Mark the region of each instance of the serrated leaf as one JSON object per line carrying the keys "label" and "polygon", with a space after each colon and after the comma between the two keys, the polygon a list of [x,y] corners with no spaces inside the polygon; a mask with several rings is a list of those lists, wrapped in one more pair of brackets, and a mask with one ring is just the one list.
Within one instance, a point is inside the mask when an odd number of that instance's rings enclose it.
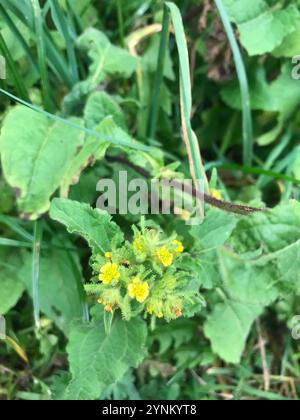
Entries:
{"label": "serrated leaf", "polygon": [[105,252],[110,251],[112,247],[122,242],[123,238],[122,232],[116,224],[111,220],[111,216],[106,213],[102,213],[97,210],[92,208],[87,204],[77,202],[65,199],[54,199],[51,204],[50,215],[51,218],[65,225],[69,233],[77,234],[83,237],[87,241],[93,252]]}
{"label": "serrated leaf", "polygon": [[279,271],[278,278],[278,283],[285,289],[296,293],[300,293],[300,226],[300,202],[293,201],[289,203],[281,205],[267,213],[253,216],[248,219],[241,222],[237,228],[233,239],[233,243],[236,249],[240,253],[262,249],[262,255],[253,261],[253,264],[260,266],[266,266],[275,265]]}
{"label": "serrated leaf", "polygon": [[122,379],[127,370],[131,367],[137,367],[143,360],[146,354],[145,344],[146,338],[146,327],[144,322],[139,319],[134,319],[129,322],[125,322],[121,320],[115,320],[111,328],[110,334],[106,335],[103,321],[93,321],[90,325],[76,324],[72,327],[69,344],[67,349],[69,357],[70,369],[72,375],[72,379],[66,390],[64,399],[70,400],[93,400],[100,397],[107,387]]}
{"label": "serrated leaf", "polygon": [[0,139],[0,150],[4,175],[9,185],[17,190],[18,196],[18,206],[21,213],[29,219],[35,219],[49,210],[51,196],[56,191],[67,168],[78,147],[82,145],[84,136],[81,132],[58,122],[54,122],[42,115],[22,106],[17,106],[8,113],[3,123]]}

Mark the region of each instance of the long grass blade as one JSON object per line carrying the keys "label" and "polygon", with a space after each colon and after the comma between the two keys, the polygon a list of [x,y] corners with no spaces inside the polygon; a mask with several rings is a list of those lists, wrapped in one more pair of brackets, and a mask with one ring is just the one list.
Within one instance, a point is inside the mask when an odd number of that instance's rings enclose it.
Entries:
{"label": "long grass blade", "polygon": [[63,118],[56,115],[50,113],[36,106],[31,104],[0,88],[0,93],[6,96],[15,102],[25,106],[36,112],[43,114],[44,116],[73,128],[77,129],[84,132],[89,135],[99,139],[103,141],[106,141],[114,145],[119,146],[127,147],[127,148],[135,150],[139,150],[151,153],[154,150],[151,147],[137,143],[130,142],[123,140],[116,140],[110,136],[100,134],[96,131],[83,127]]}
{"label": "long grass blade", "polygon": [[164,69],[165,60],[169,37],[169,27],[170,19],[168,11],[165,5],[164,10],[163,23],[159,53],[156,72],[154,84],[154,90],[152,98],[152,102],[150,114],[150,119],[149,138],[155,138],[158,118],[160,106],[160,91],[163,79]]}
{"label": "long grass blade", "polygon": [[40,5],[38,0],[31,0],[33,10],[34,14],[35,26],[35,30],[37,38],[37,45],[38,57],[39,69],[41,77],[42,92],[44,104],[44,106],[47,111],[53,111],[53,106],[51,98],[50,89],[48,70],[46,60],[46,54],[43,24],[43,20]]}
{"label": "long grass blade", "polygon": [[243,161],[245,165],[251,166],[253,158],[253,131],[251,111],[249,88],[247,76],[244,64],[240,50],[234,34],[234,32],[222,0],[215,0],[215,3],[218,10],[226,32],[233,54],[236,69],[239,81],[242,101],[243,125]]}
{"label": "long grass blade", "polygon": [[77,62],[73,39],[69,29],[70,28],[61,8],[57,1],[58,0],[50,0],[50,4],[52,13],[52,16],[58,30],[63,37],[65,42],[69,63],[70,71],[72,76],[73,84],[77,83],[79,79]]}
{"label": "long grass blade", "polygon": [[16,38],[23,49],[25,53],[35,70],[39,70],[35,59],[21,32],[19,30],[1,3],[0,8],[0,15],[5,22],[12,33]]}
{"label": "long grass blade", "polygon": [[190,74],[189,57],[186,39],[181,15],[179,9],[174,3],[166,2],[166,5],[170,12],[174,29],[179,58],[180,74],[180,86],[182,129],[185,142],[189,158],[190,165],[190,169],[196,188],[200,189],[199,183],[203,183],[206,191],[208,191],[208,183],[201,157],[198,139],[192,129],[191,123],[192,103],[191,80]]}
{"label": "long grass blade", "polygon": [[8,238],[0,237],[0,246],[18,248],[32,248],[32,243],[15,240]]}
{"label": "long grass blade", "polygon": [[1,33],[0,34],[0,50],[6,61],[8,69],[14,83],[14,85],[18,95],[25,100],[29,101],[29,96],[28,98],[27,90],[23,82],[23,80],[18,71],[17,66],[16,66],[8,49],[4,39]]}
{"label": "long grass blade", "polygon": [[39,290],[39,282],[40,260],[40,256],[42,237],[42,221],[35,221],[34,234],[33,246],[32,265],[32,292],[34,311],[34,317],[36,329],[40,327],[40,313]]}
{"label": "long grass blade", "polygon": [[[272,168],[274,164],[290,142],[292,135],[291,129],[289,128],[282,138],[278,145],[272,149],[271,153],[270,154],[263,167],[263,169],[268,170],[272,169]],[[259,179],[258,178],[257,186],[261,188],[266,185],[266,179],[265,177],[261,175]]]}
{"label": "long grass blade", "polygon": [[[60,51],[55,45],[53,41],[46,28],[44,28],[45,43],[46,51],[46,59],[50,67],[53,72],[68,88],[72,88],[73,84],[72,83],[71,75],[69,71],[68,66],[63,56]],[[32,38],[37,42],[37,37],[35,31],[34,24],[34,20],[32,16],[32,8],[30,9],[26,6],[30,4],[26,2],[13,3],[7,0],[1,0],[2,5],[6,10],[10,10],[22,23],[30,29]]]}
{"label": "long grass blade", "polygon": [[33,236],[24,229],[20,224],[19,219],[12,217],[4,215],[0,215],[0,224],[4,225],[11,229],[11,230],[22,238],[29,242],[32,242],[33,238]]}

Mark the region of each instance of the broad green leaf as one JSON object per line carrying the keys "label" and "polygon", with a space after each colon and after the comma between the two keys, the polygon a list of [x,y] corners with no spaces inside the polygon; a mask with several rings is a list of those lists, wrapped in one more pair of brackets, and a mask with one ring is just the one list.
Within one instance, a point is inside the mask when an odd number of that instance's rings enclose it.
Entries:
{"label": "broad green leaf", "polygon": [[295,30],[285,38],[284,39],[281,45],[271,53],[277,57],[293,57],[299,55],[300,47],[300,22],[299,20],[297,24]]}
{"label": "broad green leaf", "polygon": [[54,199],[51,204],[50,215],[51,218],[65,225],[69,233],[77,234],[83,237],[88,243],[94,252],[105,252],[109,251],[123,240],[123,236],[118,226],[111,220],[111,215],[104,213],[92,208],[86,204],[64,199]]}
{"label": "broad green leaf", "polygon": [[93,91],[99,84],[105,80],[107,76],[112,76],[124,78],[129,78],[135,70],[138,62],[137,58],[133,56],[127,51],[119,47],[112,45],[106,35],[102,32],[93,28],[89,28],[81,35],[77,41],[77,45],[80,50],[87,52],[90,60],[89,73],[88,78],[84,81],[77,83],[69,94],[66,96],[64,101],[66,109],[70,109],[81,102],[81,99]]}
{"label": "broad green leaf", "polygon": [[[68,252],[55,248],[50,251],[43,251],[40,260],[39,293],[40,307],[42,312],[48,317],[55,322],[58,327],[68,335],[70,323],[74,320],[82,318],[82,306],[75,276],[72,264]],[[32,294],[31,274],[32,268],[32,259],[31,254],[27,254],[24,258],[24,264],[20,271],[20,274],[25,284],[30,295]],[[70,246],[70,241],[57,241],[51,246]]]}
{"label": "broad green leaf", "polygon": [[[110,143],[95,137],[89,136],[82,147],[70,162],[68,167],[61,181],[61,197],[67,198],[69,194],[69,187],[78,183],[82,171],[88,166],[93,165],[95,161],[103,159]],[[108,117],[101,122],[98,126],[93,129],[100,134],[112,136],[117,139],[114,129],[116,127],[112,119]],[[130,138],[129,137],[126,133],[126,138]],[[96,182],[94,187],[96,191]],[[129,141],[132,141],[131,137]]]}
{"label": "broad green leaf", "polygon": [[[273,129],[259,137],[257,141],[261,145],[267,145],[273,142],[280,135],[285,123],[294,111],[298,109],[300,102],[300,92],[298,88],[298,81],[291,78],[291,65],[284,64],[280,74],[277,78],[269,84],[266,79],[265,69],[261,68],[257,68],[254,73],[250,76],[250,90],[251,108],[254,110],[260,110],[278,113],[277,123]],[[223,99],[227,105],[236,109],[241,109],[241,103],[239,89],[237,81],[232,81],[224,88],[221,93]]]}
{"label": "broad green leaf", "polygon": [[8,113],[3,123],[0,139],[0,150],[4,175],[10,186],[16,189],[18,197],[18,207],[23,216],[33,220],[49,210],[51,197],[58,187],[70,161],[76,153],[77,149],[83,142],[83,134],[79,131],[66,126],[58,122],[54,123],[49,119],[22,106],[17,106]]}
{"label": "broad green leaf", "polygon": [[236,250],[240,253],[254,251],[261,249],[262,253],[261,257],[253,261],[254,265],[267,267],[271,265],[275,265],[279,272],[278,281],[284,290],[288,290],[298,294],[300,293],[300,226],[300,202],[293,201],[288,204],[283,204],[271,211],[267,213],[258,214],[248,218],[239,224],[234,235],[233,243]]}
{"label": "broad green leaf", "polygon": [[238,217],[232,214],[227,213],[216,209],[211,209],[207,214],[202,224],[198,226],[193,226],[191,229],[191,234],[196,240],[200,241],[201,248],[206,249],[215,248],[224,244],[230,237],[238,222]]}
{"label": "broad green leaf", "polygon": [[245,47],[250,55],[260,55],[271,52],[276,48],[279,47],[287,36],[295,31],[299,22],[300,14],[296,6],[291,4],[284,8],[270,6],[267,1],[257,0],[247,1],[249,0],[224,0],[225,6],[230,17],[238,26],[242,43]]}
{"label": "broad green leaf", "polygon": [[86,104],[84,112],[84,117],[86,124],[87,128],[93,129],[99,125],[102,121],[102,120],[108,116],[112,116],[116,124],[124,129],[126,127],[124,115],[120,107],[113,97],[109,95],[105,92],[93,92],[89,97]]}
{"label": "broad green leaf", "polygon": [[288,247],[298,242],[300,238],[300,203],[296,201],[292,201],[287,204],[282,204],[272,210],[255,214],[241,220],[238,225],[234,233],[233,242],[236,250],[240,253],[252,251],[262,248],[264,256],[276,252]]}
{"label": "broad green leaf", "polygon": [[219,253],[220,267],[222,278],[222,283],[221,288],[224,295],[224,302],[215,305],[205,324],[205,334],[210,340],[212,345],[213,351],[228,363],[239,363],[241,358],[250,329],[255,319],[263,312],[264,308],[276,299],[278,295],[274,279],[275,269],[272,267],[261,268],[252,267],[249,263],[241,264],[223,254]]}
{"label": "broad green leaf", "polygon": [[10,254],[2,248],[1,250],[0,279],[0,315],[4,315],[12,308],[13,308],[22,295],[24,291],[24,286],[20,278],[19,273],[19,268],[21,261],[20,257],[16,254]]}
{"label": "broad green leaf", "polygon": [[146,354],[146,327],[144,322],[139,319],[134,319],[128,323],[121,320],[114,320],[110,333],[106,335],[103,321],[93,321],[90,325],[78,324],[74,324],[70,334],[70,339],[67,350],[69,357],[70,370],[72,374],[72,379],[66,390],[64,399],[71,400],[93,400],[99,398],[106,388],[120,380],[130,367],[137,367],[143,360]]}

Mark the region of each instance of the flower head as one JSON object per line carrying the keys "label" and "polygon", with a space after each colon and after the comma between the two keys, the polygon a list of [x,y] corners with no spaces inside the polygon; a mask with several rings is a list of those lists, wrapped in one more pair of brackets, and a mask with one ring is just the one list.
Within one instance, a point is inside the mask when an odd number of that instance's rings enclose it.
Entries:
{"label": "flower head", "polygon": [[114,263],[107,263],[100,269],[101,273],[99,276],[99,280],[103,282],[105,284],[110,284],[111,282],[119,280],[120,276],[120,274],[118,270],[118,265]]}
{"label": "flower head", "polygon": [[184,251],[184,247],[181,241],[175,240],[172,243],[172,244],[174,247],[174,252],[177,254],[183,253]]}
{"label": "flower head", "polygon": [[128,294],[131,298],[136,299],[139,303],[143,303],[145,301],[149,294],[149,286],[148,282],[142,282],[139,277],[135,277],[132,281],[128,286]]}
{"label": "flower head", "polygon": [[112,259],[112,252],[106,252],[105,254],[105,258],[110,259]]}
{"label": "flower head", "polygon": [[173,261],[173,254],[168,250],[166,246],[163,246],[156,251],[156,255],[158,259],[163,265],[163,266],[168,267],[172,265]]}

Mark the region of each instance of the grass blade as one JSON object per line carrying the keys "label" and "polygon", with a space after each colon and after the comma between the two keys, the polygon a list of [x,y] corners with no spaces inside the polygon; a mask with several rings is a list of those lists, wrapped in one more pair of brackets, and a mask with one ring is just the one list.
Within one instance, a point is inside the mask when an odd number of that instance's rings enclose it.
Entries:
{"label": "grass blade", "polygon": [[160,91],[163,79],[166,52],[168,44],[169,36],[169,26],[170,20],[168,11],[165,5],[164,10],[163,21],[163,25],[161,35],[161,39],[157,67],[155,78],[154,86],[154,90],[152,100],[152,104],[150,114],[150,119],[149,138],[154,139],[156,134],[157,124],[160,106]]}
{"label": "grass blade", "polygon": [[[55,45],[47,30],[44,28],[45,41],[46,53],[46,59],[48,63],[54,74],[69,88],[73,86],[70,73],[66,62],[63,56],[60,51]],[[31,18],[32,12],[32,7],[30,10],[26,5],[30,3],[21,2],[14,4],[10,1],[6,0],[1,0],[2,5],[6,10],[10,10],[22,23],[30,29],[32,38],[37,41],[37,37],[34,28],[34,19]]]}
{"label": "grass blade", "polygon": [[7,47],[4,39],[1,33],[0,34],[0,50],[5,59],[16,90],[18,95],[25,100],[29,101],[29,96],[28,98],[27,90],[23,82],[23,80],[19,73],[10,53]]}
{"label": "grass blade", "polygon": [[40,256],[42,237],[42,221],[35,221],[34,232],[33,249],[32,262],[32,291],[34,311],[34,317],[36,328],[40,328],[40,314],[39,291],[39,280],[40,260]]}
{"label": "grass blade", "polygon": [[50,3],[52,14],[53,19],[58,30],[64,38],[69,62],[70,71],[72,76],[73,84],[77,83],[79,79],[77,62],[75,50],[74,45],[71,34],[69,30],[69,26],[61,8],[56,0],[50,0]]}
{"label": "grass blade", "polygon": [[0,88],[0,93],[11,99],[15,102],[23,105],[27,107],[36,112],[43,114],[44,116],[73,128],[80,130],[93,137],[101,139],[102,141],[106,141],[117,146],[123,146],[135,150],[139,150],[151,153],[154,150],[150,147],[142,144],[136,143],[131,143],[127,141],[119,140],[117,141],[113,138],[111,136],[99,134],[97,131],[91,130],[71,122],[70,121],[56,115],[50,113],[36,106],[31,104]]}
{"label": "grass blade", "polygon": [[6,226],[12,230],[15,233],[24,239],[29,242],[32,242],[33,238],[33,236],[24,229],[20,224],[19,219],[12,217],[4,215],[0,215],[0,224],[2,224]]}
{"label": "grass blade", "polygon": [[234,32],[222,0],[215,0],[215,3],[218,10],[226,32],[233,54],[236,69],[239,81],[242,101],[243,125],[243,161],[245,165],[251,166],[253,159],[253,132],[249,90],[247,77],[245,68],[240,50],[234,34]]}
{"label": "grass blade", "polygon": [[38,0],[31,0],[33,10],[34,14],[35,26],[35,30],[37,38],[37,43],[38,57],[39,69],[41,77],[42,91],[44,106],[47,111],[53,110],[53,106],[50,93],[50,87],[49,83],[48,70],[46,60],[46,53],[44,35],[43,22],[41,10],[40,5]]}
{"label": "grass blade", "polygon": [[1,4],[0,7],[0,15],[3,19],[9,28],[12,33],[16,38],[23,49],[26,55],[30,61],[35,70],[38,70],[38,67],[34,57],[22,34],[17,27],[5,9]]}
{"label": "grass blade", "polygon": [[202,182],[207,192],[208,188],[208,183],[202,161],[198,140],[192,129],[191,123],[192,103],[191,82],[188,49],[181,15],[177,6],[173,3],[167,1],[166,5],[170,12],[174,29],[179,58],[180,72],[180,81],[181,113],[183,134],[189,158],[190,165],[190,169],[196,188],[199,189],[199,182]]}
{"label": "grass blade", "polygon": [[27,242],[23,242],[7,238],[1,237],[0,238],[0,246],[10,247],[19,248],[32,248],[32,243]]}
{"label": "grass blade", "polygon": [[[290,142],[292,135],[290,128],[289,128],[282,138],[278,145],[273,149],[265,163],[263,167],[263,169],[268,170],[272,169],[272,168],[274,164]],[[258,178],[257,186],[261,188],[266,185],[266,179],[264,176],[260,176],[259,180]]]}

